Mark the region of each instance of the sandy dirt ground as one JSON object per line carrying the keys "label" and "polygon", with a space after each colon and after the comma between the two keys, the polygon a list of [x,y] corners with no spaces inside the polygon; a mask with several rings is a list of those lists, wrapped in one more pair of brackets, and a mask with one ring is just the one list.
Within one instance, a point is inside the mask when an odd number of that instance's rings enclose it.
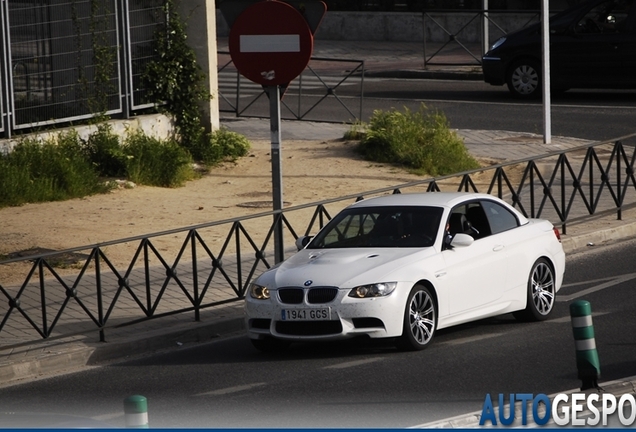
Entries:
{"label": "sandy dirt ground", "polygon": [[[61,250],[153,233],[268,211],[272,205],[270,141],[252,141],[249,155],[233,163],[226,163],[213,169],[202,178],[188,183],[183,187],[171,189],[142,186],[115,190],[110,193],[66,201],[24,205],[0,209],[0,260],[13,256],[17,252],[38,248]],[[424,179],[397,167],[365,161],[353,151],[356,143],[342,140],[328,141],[284,141],[282,151],[283,199],[286,207],[294,206],[402,184]],[[23,278],[26,264],[0,265],[0,285]],[[116,263],[128,262],[135,246],[131,244],[129,248],[112,248],[108,257]],[[163,236],[159,247],[163,250],[178,250],[183,242],[183,236]],[[263,225],[252,228],[266,232],[271,224],[271,218],[261,218],[254,222]],[[495,161],[481,161],[486,165]]]}

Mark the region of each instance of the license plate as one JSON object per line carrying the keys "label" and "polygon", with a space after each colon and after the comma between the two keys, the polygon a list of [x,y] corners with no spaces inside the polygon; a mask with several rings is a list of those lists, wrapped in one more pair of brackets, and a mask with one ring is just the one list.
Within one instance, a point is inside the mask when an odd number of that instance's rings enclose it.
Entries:
{"label": "license plate", "polygon": [[330,308],[312,308],[310,309],[283,309],[281,312],[281,319],[284,321],[308,321],[329,320],[331,319]]}

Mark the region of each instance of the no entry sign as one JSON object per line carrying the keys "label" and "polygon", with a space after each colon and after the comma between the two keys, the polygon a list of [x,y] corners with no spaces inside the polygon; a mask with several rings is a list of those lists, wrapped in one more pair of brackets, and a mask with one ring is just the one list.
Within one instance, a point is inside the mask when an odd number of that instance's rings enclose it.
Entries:
{"label": "no entry sign", "polygon": [[285,85],[289,83],[305,69],[311,57],[313,50],[313,35],[304,17],[291,5],[275,0],[267,0],[250,5],[237,17],[230,30],[229,43],[230,55],[238,71],[248,79],[264,86]]}

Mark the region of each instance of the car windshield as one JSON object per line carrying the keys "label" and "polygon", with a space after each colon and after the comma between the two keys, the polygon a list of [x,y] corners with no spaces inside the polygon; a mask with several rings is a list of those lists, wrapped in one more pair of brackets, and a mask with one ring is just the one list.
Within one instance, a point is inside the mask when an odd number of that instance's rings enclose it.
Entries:
{"label": "car windshield", "polygon": [[366,207],[346,209],[340,213],[329,222],[308,245],[308,249],[339,248],[390,247],[410,247],[417,248],[433,246],[440,224],[443,209],[439,207],[409,206],[400,207]]}

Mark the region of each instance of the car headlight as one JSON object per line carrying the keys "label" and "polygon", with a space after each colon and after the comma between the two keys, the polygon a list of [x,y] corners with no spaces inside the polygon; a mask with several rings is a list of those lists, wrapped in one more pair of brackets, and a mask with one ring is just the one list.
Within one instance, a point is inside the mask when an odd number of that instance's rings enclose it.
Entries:
{"label": "car headlight", "polygon": [[502,37],[493,43],[493,44],[490,49],[491,51],[497,48],[503,44],[506,40],[506,37]]}
{"label": "car headlight", "polygon": [[385,282],[359,286],[352,289],[348,296],[355,298],[360,298],[379,297],[386,296],[392,293],[395,289],[397,285],[397,282]]}
{"label": "car headlight", "polygon": [[251,283],[249,288],[249,292],[251,297],[255,299],[264,300],[269,299],[270,297],[270,290],[266,287],[253,283]]}

